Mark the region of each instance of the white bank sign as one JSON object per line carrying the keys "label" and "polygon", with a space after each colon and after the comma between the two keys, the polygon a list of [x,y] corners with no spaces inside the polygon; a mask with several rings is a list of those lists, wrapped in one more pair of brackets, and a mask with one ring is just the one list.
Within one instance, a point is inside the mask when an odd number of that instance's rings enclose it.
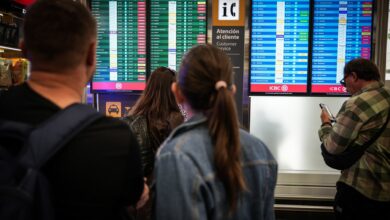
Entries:
{"label": "white bank sign", "polygon": [[218,20],[239,20],[239,15],[240,1],[238,0],[219,0],[218,3]]}

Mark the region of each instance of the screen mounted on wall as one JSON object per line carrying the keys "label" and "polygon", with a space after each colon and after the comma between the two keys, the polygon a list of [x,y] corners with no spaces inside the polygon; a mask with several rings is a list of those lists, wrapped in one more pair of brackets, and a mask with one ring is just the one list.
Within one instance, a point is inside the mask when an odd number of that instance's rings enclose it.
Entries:
{"label": "screen mounted on wall", "polygon": [[97,21],[98,28],[97,63],[96,72],[92,80],[92,91],[96,92],[103,91],[139,91],[145,89],[146,71],[146,7],[146,0],[119,0],[115,1],[99,0],[91,0],[91,6],[92,12]]}
{"label": "screen mounted on wall", "polygon": [[207,23],[207,15],[206,0],[179,0],[175,1],[165,0],[150,0],[150,70],[152,71],[158,67],[163,66],[176,70],[178,70],[182,57],[186,51],[195,45],[206,43]]}
{"label": "screen mounted on wall", "polygon": [[252,0],[251,32],[250,61],[250,82],[249,89],[251,94],[284,94],[307,93],[308,67],[309,24],[310,0],[286,0],[282,1],[274,0]]}
{"label": "screen mounted on wall", "polygon": [[370,59],[371,55],[372,22],[373,4],[373,0],[351,0],[345,1],[325,0],[314,0],[313,46],[312,71],[312,85],[311,89],[312,93],[339,94],[347,94],[345,87],[341,86],[339,82],[343,77],[343,69],[346,63],[350,60],[359,57]]}
{"label": "screen mounted on wall", "polygon": [[273,94],[332,95],[348,95],[346,89],[339,83],[343,76],[343,68],[348,61],[358,57],[371,59],[373,0],[350,0],[346,1],[332,0],[252,0],[250,24],[251,28],[250,41],[250,72],[249,89],[251,95]]}

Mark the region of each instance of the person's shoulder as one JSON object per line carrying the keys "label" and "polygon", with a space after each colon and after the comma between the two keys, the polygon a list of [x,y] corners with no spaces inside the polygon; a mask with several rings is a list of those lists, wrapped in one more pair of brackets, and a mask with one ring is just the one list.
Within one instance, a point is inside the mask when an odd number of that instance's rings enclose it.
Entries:
{"label": "person's shoulder", "polygon": [[[189,128],[184,124],[175,129],[165,141],[162,145],[159,155],[168,154],[182,154],[189,155],[196,154],[204,150],[206,146],[211,145],[211,141],[210,137],[208,133],[207,127],[201,125]],[[195,144],[198,147],[194,147]]]}
{"label": "person's shoulder", "polygon": [[174,129],[175,128],[184,122],[184,116],[180,113],[182,112],[171,112],[169,118],[169,122],[171,126],[171,129]]}
{"label": "person's shoulder", "polygon": [[241,142],[242,142],[250,144],[261,145],[262,147],[266,147],[266,145],[257,137],[249,133],[245,130],[244,129],[240,129],[239,131]]}
{"label": "person's shoulder", "polygon": [[346,111],[353,112],[356,114],[366,114],[367,110],[367,109],[371,109],[368,111],[376,111],[372,109],[380,109],[384,106],[381,106],[386,102],[382,102],[382,100],[388,99],[390,95],[390,89],[384,86],[382,86],[375,89],[370,89],[372,90],[365,91],[357,95],[353,96],[346,100],[344,104],[345,110]]}
{"label": "person's shoulder", "polygon": [[385,86],[381,87],[380,93],[385,97],[389,97],[390,95],[390,87],[388,86]]}
{"label": "person's shoulder", "polygon": [[132,135],[130,131],[130,127],[123,121],[116,118],[104,116],[93,123],[86,129],[85,133],[91,133],[95,134],[95,138],[98,139],[118,137],[127,138],[131,138],[133,137],[128,135]]}
{"label": "person's shoulder", "polygon": [[244,157],[249,158],[249,160],[255,160],[262,159],[271,161],[275,163],[277,163],[276,162],[272,154],[266,144],[261,140],[253,135],[249,134],[246,130],[240,129],[240,140]]}
{"label": "person's shoulder", "polygon": [[175,111],[170,113],[170,117],[173,118],[177,119],[184,120],[184,117],[181,112],[177,112]]}
{"label": "person's shoulder", "polygon": [[211,165],[213,150],[212,143],[209,135],[206,129],[199,127],[186,130],[182,127],[185,131],[179,131],[178,134],[171,135],[162,145],[158,150],[156,157],[156,166],[158,167],[160,163],[165,163],[168,161],[180,161],[180,167],[182,162],[186,164],[184,169],[189,169],[193,168],[200,172],[204,174],[208,173],[211,169]]}
{"label": "person's shoulder", "polygon": [[125,122],[119,119],[120,118],[116,118],[105,116],[100,119],[95,122],[97,123],[93,123],[93,125],[98,127],[100,126],[104,128],[105,127],[113,127],[124,128],[128,127]]}
{"label": "person's shoulder", "polygon": [[130,114],[128,115],[127,115],[118,119],[121,119],[119,120],[130,121],[130,122],[135,120],[138,119],[146,118],[142,115]]}
{"label": "person's shoulder", "polygon": [[122,121],[131,126],[134,124],[139,124],[146,123],[146,118],[142,115],[129,115],[125,116],[119,119]]}
{"label": "person's shoulder", "polygon": [[90,149],[90,146],[93,146],[94,154],[100,157],[104,157],[104,152],[118,152],[118,155],[130,155],[133,150],[138,147],[138,143],[133,133],[128,125],[124,122],[116,118],[108,117],[102,117],[84,129],[73,139],[71,144],[73,149],[77,148],[82,149]]}

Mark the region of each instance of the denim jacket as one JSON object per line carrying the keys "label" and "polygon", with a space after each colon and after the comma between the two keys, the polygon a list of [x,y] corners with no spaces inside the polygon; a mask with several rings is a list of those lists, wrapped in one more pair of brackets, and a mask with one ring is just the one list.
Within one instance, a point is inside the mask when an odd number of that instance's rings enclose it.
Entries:
{"label": "denim jacket", "polygon": [[208,132],[207,119],[201,113],[194,116],[188,121],[175,129],[166,140],[157,154],[155,170],[156,183],[155,214],[157,219],[177,220],[201,219],[237,219],[241,220],[250,219],[274,219],[274,193],[277,175],[277,163],[272,155],[263,142],[244,131],[240,129],[240,137],[242,157],[242,167],[247,190],[242,193],[236,211],[230,215],[227,197],[223,184],[216,176],[213,160],[213,149],[211,139]]}

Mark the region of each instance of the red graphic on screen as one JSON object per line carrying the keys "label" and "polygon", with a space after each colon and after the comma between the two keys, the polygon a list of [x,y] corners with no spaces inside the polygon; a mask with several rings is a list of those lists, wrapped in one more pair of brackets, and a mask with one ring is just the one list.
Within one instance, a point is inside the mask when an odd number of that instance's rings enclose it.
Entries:
{"label": "red graphic on screen", "polygon": [[250,89],[251,92],[256,92],[275,93],[306,93],[307,91],[307,86],[305,85],[300,85],[278,84],[251,84]]}
{"label": "red graphic on screen", "polygon": [[13,1],[22,5],[27,6],[28,6],[34,3],[36,0],[15,0]]}

